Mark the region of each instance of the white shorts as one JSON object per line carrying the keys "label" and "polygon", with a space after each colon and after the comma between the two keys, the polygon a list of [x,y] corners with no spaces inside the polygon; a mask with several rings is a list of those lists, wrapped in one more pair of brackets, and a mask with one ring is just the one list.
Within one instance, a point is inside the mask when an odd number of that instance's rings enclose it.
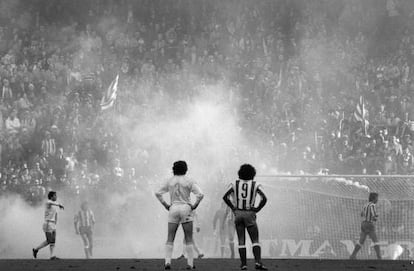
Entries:
{"label": "white shorts", "polygon": [[56,231],[56,223],[48,221],[46,222],[44,222],[43,227],[43,231],[46,232],[51,232]]}
{"label": "white shorts", "polygon": [[168,222],[177,224],[191,222],[193,221],[193,217],[192,212],[190,205],[186,204],[174,204],[170,207],[169,211]]}

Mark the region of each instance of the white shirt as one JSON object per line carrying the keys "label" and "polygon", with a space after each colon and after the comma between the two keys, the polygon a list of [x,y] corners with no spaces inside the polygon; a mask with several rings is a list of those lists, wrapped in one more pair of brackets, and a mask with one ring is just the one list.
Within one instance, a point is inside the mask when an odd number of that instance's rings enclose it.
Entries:
{"label": "white shirt", "polygon": [[188,177],[184,175],[180,176],[175,175],[167,180],[162,186],[156,194],[161,195],[165,193],[169,192],[171,201],[171,204],[180,203],[191,204],[190,197],[191,193],[195,194],[197,198],[203,197],[202,191],[195,181]]}
{"label": "white shirt", "polygon": [[58,208],[58,203],[55,202],[51,200],[48,200],[45,205],[45,212],[44,216],[45,218],[45,222],[52,222],[56,223],[57,221],[57,213],[59,206]]}

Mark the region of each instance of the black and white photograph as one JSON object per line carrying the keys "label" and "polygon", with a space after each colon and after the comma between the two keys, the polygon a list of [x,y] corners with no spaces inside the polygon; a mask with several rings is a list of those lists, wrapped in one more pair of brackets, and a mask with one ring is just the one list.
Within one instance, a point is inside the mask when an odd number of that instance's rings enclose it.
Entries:
{"label": "black and white photograph", "polygon": [[364,270],[393,271],[414,270],[414,0],[0,0],[0,271],[29,271],[197,270],[204,271],[258,270],[335,271]]}

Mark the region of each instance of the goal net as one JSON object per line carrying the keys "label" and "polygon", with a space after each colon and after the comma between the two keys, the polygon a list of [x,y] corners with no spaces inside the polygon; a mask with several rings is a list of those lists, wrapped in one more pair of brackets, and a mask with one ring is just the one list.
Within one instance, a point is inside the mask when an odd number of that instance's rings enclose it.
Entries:
{"label": "goal net", "polygon": [[[414,176],[363,176],[259,176],[255,179],[262,184],[268,199],[268,204],[257,217],[263,246],[263,253],[265,257],[281,258],[310,258],[343,259],[349,258],[355,244],[359,239],[361,219],[360,214],[363,206],[368,200],[369,192],[379,192],[379,200],[377,204],[378,220],[376,224],[376,229],[382,254],[384,259],[396,258],[401,259],[414,259]],[[376,259],[372,241],[368,237],[357,258],[362,259]]]}

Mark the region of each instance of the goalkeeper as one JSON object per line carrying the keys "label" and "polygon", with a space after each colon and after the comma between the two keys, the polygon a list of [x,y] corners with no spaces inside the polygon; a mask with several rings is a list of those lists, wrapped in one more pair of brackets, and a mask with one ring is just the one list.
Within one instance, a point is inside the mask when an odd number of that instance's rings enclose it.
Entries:
{"label": "goalkeeper", "polygon": [[363,220],[361,224],[361,230],[359,242],[355,246],[354,250],[351,255],[349,259],[356,259],[357,254],[361,248],[365,241],[367,236],[369,236],[373,242],[375,251],[378,259],[381,259],[381,255],[375,228],[375,222],[377,221],[378,215],[376,211],[376,206],[375,206],[378,201],[378,193],[369,193],[369,203],[365,204],[361,212],[361,216]]}

